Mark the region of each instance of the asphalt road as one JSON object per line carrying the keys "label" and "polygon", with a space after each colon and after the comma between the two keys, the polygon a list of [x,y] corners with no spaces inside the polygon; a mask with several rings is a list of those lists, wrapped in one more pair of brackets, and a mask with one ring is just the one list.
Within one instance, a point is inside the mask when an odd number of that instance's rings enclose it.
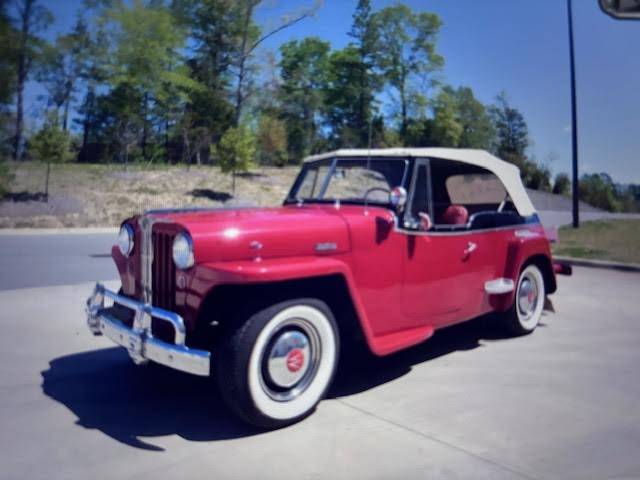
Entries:
{"label": "asphalt road", "polygon": [[71,284],[98,280],[117,279],[118,274],[110,255],[111,248],[116,239],[116,233],[75,234],[16,235],[12,234],[0,234],[0,290],[5,290],[19,288]]}
{"label": "asphalt road", "polygon": [[[343,365],[330,395],[310,418],[292,427],[272,432],[259,432],[241,424],[225,409],[209,380],[157,367],[135,367],[122,349],[113,347],[105,338],[91,336],[84,325],[83,304],[93,285],[85,280],[113,278],[112,271],[102,263],[110,260],[87,256],[103,253],[109,239],[64,238],[64,245],[33,254],[37,261],[29,263],[28,240],[15,242],[0,238],[3,289],[0,299],[0,479],[205,478],[431,478],[640,479],[640,327],[636,300],[640,291],[640,274],[577,267],[573,277],[560,277],[559,291],[554,297],[555,313],[546,314],[542,326],[530,337],[506,338],[484,318],[440,332],[425,344],[385,359],[369,359],[358,365]],[[78,268],[56,273],[69,259],[75,259]],[[23,256],[8,259],[4,248],[9,244]],[[18,288],[37,280],[40,286],[50,281],[54,286]],[[7,266],[23,274],[6,280]],[[55,251],[62,258],[46,262]]]}

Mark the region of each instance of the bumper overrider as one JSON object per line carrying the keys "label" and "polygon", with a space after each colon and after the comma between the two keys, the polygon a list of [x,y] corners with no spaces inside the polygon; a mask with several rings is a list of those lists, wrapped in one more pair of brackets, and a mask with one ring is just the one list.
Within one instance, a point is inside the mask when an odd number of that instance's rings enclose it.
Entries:
{"label": "bumper overrider", "polygon": [[[210,372],[210,352],[190,348],[185,345],[186,331],[182,317],[174,312],[154,307],[115,293],[105,288],[102,284],[98,283],[95,287],[94,292],[88,300],[86,310],[89,329],[96,335],[105,335],[117,344],[126,348],[133,361],[137,364],[142,364],[150,360],[175,369],[198,375],[208,376]],[[153,337],[151,330],[152,318],[169,323],[174,329],[174,343],[168,343]],[[133,326],[129,327],[113,314],[113,308],[105,308],[105,299],[110,299],[116,304],[126,307],[134,312]]]}

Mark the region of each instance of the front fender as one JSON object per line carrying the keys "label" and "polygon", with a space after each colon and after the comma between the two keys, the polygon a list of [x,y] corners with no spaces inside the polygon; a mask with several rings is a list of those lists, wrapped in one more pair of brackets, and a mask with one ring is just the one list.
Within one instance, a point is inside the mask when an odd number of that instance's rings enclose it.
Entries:
{"label": "front fender", "polygon": [[339,275],[343,277],[355,310],[364,336],[369,346],[374,353],[382,354],[379,350],[359,294],[355,284],[352,272],[346,256],[315,256],[311,257],[279,258],[261,260],[207,263],[195,266],[189,276],[188,286],[185,290],[182,300],[185,309],[191,312],[188,316],[195,319],[200,308],[209,294],[218,286],[233,284],[237,285],[267,283],[291,280],[300,280],[333,275]]}

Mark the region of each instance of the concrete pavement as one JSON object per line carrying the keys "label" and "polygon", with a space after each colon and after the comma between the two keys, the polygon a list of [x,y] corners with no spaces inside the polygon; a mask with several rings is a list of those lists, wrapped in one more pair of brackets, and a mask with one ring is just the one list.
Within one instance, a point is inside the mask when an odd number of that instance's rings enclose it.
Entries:
{"label": "concrete pavement", "polygon": [[559,277],[559,294],[552,296],[557,313],[546,314],[542,326],[530,337],[506,338],[484,318],[443,331],[422,345],[390,357],[343,367],[330,396],[308,420],[276,432],[260,432],[242,425],[225,409],[209,380],[157,367],[135,367],[122,349],[113,347],[105,338],[91,336],[84,326],[83,303],[92,288],[92,283],[1,291],[0,296],[0,443],[0,479],[204,478],[514,478],[567,479],[640,478],[640,373],[640,330],[635,300],[640,287],[640,274],[576,267],[572,278]]}

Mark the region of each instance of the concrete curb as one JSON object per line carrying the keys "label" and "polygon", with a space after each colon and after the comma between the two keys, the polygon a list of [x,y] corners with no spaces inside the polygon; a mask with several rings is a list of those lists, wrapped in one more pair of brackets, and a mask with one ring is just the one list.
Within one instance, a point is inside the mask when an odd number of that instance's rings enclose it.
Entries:
{"label": "concrete curb", "polygon": [[88,228],[12,228],[0,229],[0,236],[5,235],[43,235],[76,234],[80,235],[85,234],[111,234],[115,237],[118,233],[119,229],[115,227],[92,227]]}
{"label": "concrete curb", "polygon": [[640,264],[618,262],[603,260],[599,260],[559,256],[553,256],[553,260],[567,263],[573,266],[577,266],[595,268],[602,268],[633,272],[640,272]]}

